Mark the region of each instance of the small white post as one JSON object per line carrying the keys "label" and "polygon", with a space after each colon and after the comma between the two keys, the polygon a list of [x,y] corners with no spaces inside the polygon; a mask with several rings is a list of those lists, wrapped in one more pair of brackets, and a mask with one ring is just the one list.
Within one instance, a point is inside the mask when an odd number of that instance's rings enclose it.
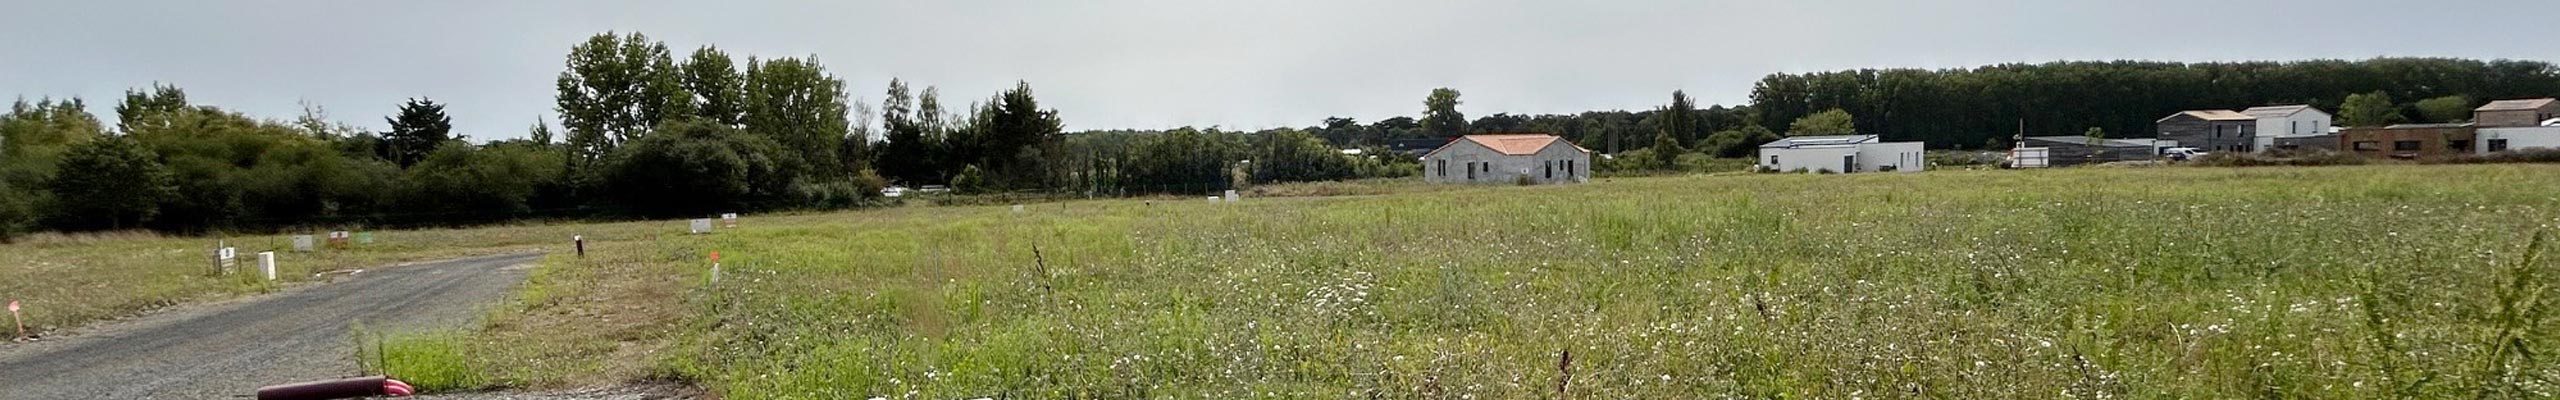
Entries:
{"label": "small white post", "polygon": [[695,234],[703,234],[711,232],[713,228],[712,219],[694,219],[690,221],[690,233]]}
{"label": "small white post", "polygon": [[277,277],[277,266],[274,252],[259,252],[259,266],[266,280],[275,280]]}
{"label": "small white post", "polygon": [[1025,211],[1024,205],[1017,204],[1016,205],[1012,205],[1011,210],[1014,213],[1021,213]]}

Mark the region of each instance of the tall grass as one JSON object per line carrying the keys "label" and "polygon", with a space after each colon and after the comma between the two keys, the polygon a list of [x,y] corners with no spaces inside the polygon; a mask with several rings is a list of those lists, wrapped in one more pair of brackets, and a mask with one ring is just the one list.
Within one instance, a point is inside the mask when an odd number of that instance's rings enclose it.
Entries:
{"label": "tall grass", "polygon": [[358,329],[352,333],[356,338],[356,357],[361,374],[392,376],[422,391],[431,392],[483,388],[494,383],[474,362],[468,334],[463,331],[436,331],[381,334]]}
{"label": "tall grass", "polygon": [[[732,398],[1022,398],[1233,397],[1496,398],[1937,397],[1941,398],[2530,397],[2549,395],[2551,323],[2535,304],[2551,287],[2519,265],[2541,264],[2529,235],[2560,217],[2560,169],[2536,166],[2378,167],[1940,172],[1854,176],[1733,176],[1626,179],[1576,186],[1442,188],[1372,197],[1251,199],[1243,203],[1104,201],[1035,204],[1019,215],[1001,207],[927,208],[754,219],[741,230],[633,244],[653,248],[639,263],[678,294],[648,376],[696,381]],[[722,251],[728,279],[707,285],[705,251]],[[557,280],[547,290],[613,292],[591,280]],[[529,312],[565,316],[594,308],[563,302]],[[618,261],[554,264],[570,271]]]}

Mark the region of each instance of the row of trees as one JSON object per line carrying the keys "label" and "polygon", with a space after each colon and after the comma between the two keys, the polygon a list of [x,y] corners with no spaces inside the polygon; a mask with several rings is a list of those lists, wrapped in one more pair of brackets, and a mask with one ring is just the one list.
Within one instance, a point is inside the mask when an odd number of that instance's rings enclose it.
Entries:
{"label": "row of trees", "polygon": [[487,220],[531,212],[538,187],[526,183],[556,180],[565,162],[527,141],[503,141],[483,146],[468,145],[453,135],[442,105],[427,99],[412,99],[387,121],[392,129],[378,135],[328,121],[320,109],[311,106],[294,122],[255,119],[235,112],[190,103],[183,89],[155,84],[151,89],[129,91],[116,109],[118,118],[112,130],[88,111],[82,100],[17,102],[0,119],[0,196],[0,238],[30,227],[72,230],[148,228],[187,232],[236,227],[374,219],[396,222]]}
{"label": "row of trees", "polygon": [[1773,74],[1756,83],[1752,96],[1755,123],[1780,131],[1797,119],[1836,109],[1853,115],[1856,130],[1881,134],[1892,140],[1923,140],[1935,148],[1966,148],[1997,144],[2023,127],[2028,135],[2063,135],[2079,133],[2093,127],[2120,135],[2139,136],[2154,132],[2153,121],[2177,111],[2199,109],[2234,109],[2273,104],[2309,104],[2328,110],[2342,110],[2350,95],[2367,94],[2384,104],[2359,106],[2360,118],[2342,118],[2342,123],[2371,125],[2405,121],[2448,121],[2467,118],[2468,107],[2481,100],[2551,96],[2560,92],[2560,70],[2544,61],[2487,61],[2433,58],[2385,58],[2359,61],[2329,60],[2286,62],[2184,63],[2131,61],[1996,65],[1969,69],[1868,69],[1800,74]]}
{"label": "row of trees", "polygon": [[1332,179],[1394,174],[1386,159],[1345,155],[1310,131],[1282,130],[1249,133],[1188,129],[1152,134],[1110,132],[1064,133],[1057,111],[1041,108],[1027,82],[954,112],[944,110],[935,88],[913,93],[905,81],[894,81],[878,110],[851,100],[844,83],[813,57],[739,60],[715,47],[703,46],[679,59],[667,45],[639,34],[605,33],[571,47],[555,86],[559,127],[536,121],[522,138],[473,144],[455,131],[442,103],[412,98],[376,132],[331,120],[315,105],[292,121],[267,120],[190,102],[180,87],[160,85],[127,93],[110,128],[79,99],[19,101],[0,119],[0,241],[29,228],[77,231],[144,228],[181,232],[357,224],[388,225],[476,223],[528,217],[671,216],[768,209],[849,207],[873,201],[887,184],[950,185],[962,191],[1081,191],[1089,193],[1195,192],[1228,188],[1242,183]]}

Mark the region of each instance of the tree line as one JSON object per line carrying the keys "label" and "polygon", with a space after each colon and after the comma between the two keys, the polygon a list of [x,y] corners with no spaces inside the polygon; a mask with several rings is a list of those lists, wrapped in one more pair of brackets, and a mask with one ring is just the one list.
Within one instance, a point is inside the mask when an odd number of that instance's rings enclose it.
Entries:
{"label": "tree line", "polygon": [[554,86],[558,126],[535,120],[522,138],[473,143],[454,130],[444,104],[423,97],[408,99],[379,132],[332,120],[316,105],[291,121],[264,119],[189,101],[183,88],[159,84],[129,91],[114,107],[114,126],[96,117],[83,99],[17,101],[0,119],[0,242],[31,229],[70,231],[146,229],[185,233],[353,225],[392,226],[483,223],[533,217],[670,217],[737,211],[844,208],[880,202],[883,187],[948,185],[960,192],[1036,191],[1123,194],[1212,191],[1251,182],[1334,179],[1392,174],[1378,159],[1343,154],[1311,133],[1301,131],[1239,132],[1187,129],[1165,134],[1064,133],[1058,111],[1041,107],[1027,82],[952,112],[945,109],[936,89],[893,80],[879,108],[860,103],[816,57],[740,58],[706,45],[678,57],[668,45],[641,34],[607,32],[570,47]]}
{"label": "tree line", "polygon": [[2027,136],[2078,135],[2094,127],[2115,137],[2148,137],[2155,132],[2154,121],[2181,110],[2238,109],[2264,105],[2309,104],[2334,113],[2349,105],[2350,96],[2365,95],[2356,118],[2342,118],[2342,124],[2374,125],[2398,122],[2449,122],[2468,118],[2469,109],[2486,100],[2560,96],[2560,71],[2549,62],[2510,60],[2487,61],[2439,58],[2382,58],[2358,61],[2235,62],[2195,63],[2134,61],[2009,64],[1966,69],[1866,69],[1800,74],[1771,74],[1756,83],[1751,98],[1756,124],[1782,132],[1795,120],[1837,109],[1854,117],[1855,131],[1879,134],[1891,140],[1921,140],[1938,149],[1997,147],[2022,130]]}
{"label": "tree line", "polygon": [[1700,107],[1682,91],[1652,110],[1466,116],[1459,90],[1441,87],[1425,95],[1418,115],[1367,122],[1336,116],[1314,126],[1243,131],[1206,128],[1064,132],[1058,111],[1040,106],[1028,82],[950,110],[935,88],[892,79],[878,107],[857,101],[816,57],[738,58],[710,45],[678,57],[667,45],[637,33],[604,33],[572,46],[555,81],[558,127],[536,120],[522,138],[472,143],[454,130],[442,104],[425,97],[405,100],[380,133],[334,121],[315,105],[290,121],[262,119],[191,102],[179,87],[158,84],[126,92],[107,122],[90,113],[84,99],[17,101],[0,119],[0,238],[29,229],[77,231],[145,228],[177,232],[266,229],[321,225],[402,225],[479,223],[531,217],[667,217],[735,211],[844,208],[879,202],[882,187],[945,185],[964,193],[1025,191],[1093,195],[1198,194],[1259,183],[1412,176],[1419,171],[1415,153],[1464,133],[1554,133],[1607,156],[1594,163],[1605,171],[1677,169],[1689,158],[1749,157],[1759,144],[1792,135],[1876,133],[1893,140],[1924,140],[1934,148],[1998,147],[2023,124],[2029,134],[2143,135],[2158,117],[2179,111],[2301,102],[2336,111],[2350,126],[2461,120],[2482,100],[2560,94],[2560,72],[2547,62],[2432,59],[2224,63],[2070,62],[1941,70],[1895,69],[1769,75],[1755,86],[1752,105]]}

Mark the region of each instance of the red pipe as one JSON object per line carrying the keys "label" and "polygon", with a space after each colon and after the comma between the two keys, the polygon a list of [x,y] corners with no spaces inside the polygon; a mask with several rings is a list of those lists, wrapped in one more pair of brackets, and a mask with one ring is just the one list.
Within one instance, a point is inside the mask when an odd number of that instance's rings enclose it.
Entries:
{"label": "red pipe", "polygon": [[257,400],[317,400],[342,399],[375,396],[387,396],[398,397],[411,395],[414,391],[408,384],[383,376],[370,376],[333,380],[276,385],[260,388],[257,392]]}

